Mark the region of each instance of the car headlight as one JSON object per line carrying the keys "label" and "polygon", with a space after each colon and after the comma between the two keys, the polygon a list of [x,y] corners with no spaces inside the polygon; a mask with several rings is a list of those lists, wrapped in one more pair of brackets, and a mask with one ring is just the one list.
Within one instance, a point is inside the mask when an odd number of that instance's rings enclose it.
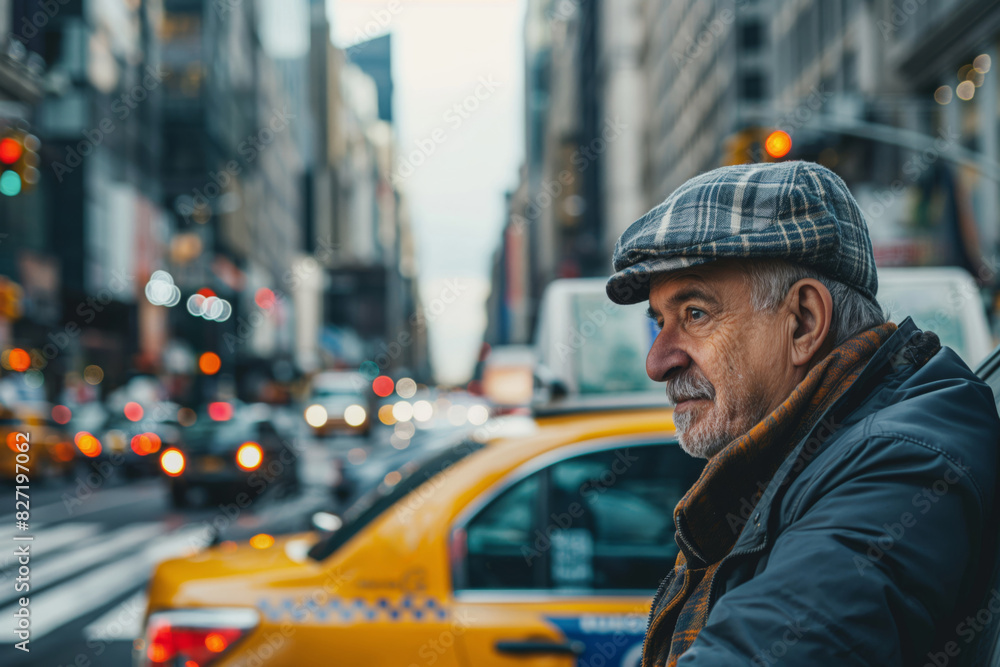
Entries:
{"label": "car headlight", "polygon": [[352,427],[357,427],[362,425],[366,421],[367,414],[364,408],[361,405],[353,404],[346,408],[344,415],[345,422]]}
{"label": "car headlight", "polygon": [[140,667],[164,667],[176,665],[184,665],[190,667],[202,667],[209,664],[226,652],[239,640],[260,623],[257,610],[245,608],[200,608],[163,611],[151,614],[147,622],[144,638],[136,645],[136,664]]}
{"label": "car headlight", "polygon": [[304,414],[305,419],[308,424],[314,428],[318,428],[326,424],[328,417],[327,410],[321,405],[315,404],[308,407]]}

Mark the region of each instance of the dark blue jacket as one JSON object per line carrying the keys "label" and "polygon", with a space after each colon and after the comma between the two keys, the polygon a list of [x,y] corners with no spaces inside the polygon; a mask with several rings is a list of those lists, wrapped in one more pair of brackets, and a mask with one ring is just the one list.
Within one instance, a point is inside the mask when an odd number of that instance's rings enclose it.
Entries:
{"label": "dark blue jacket", "polygon": [[718,571],[708,621],[691,648],[678,660],[678,667],[745,667],[749,665],[837,666],[956,665],[977,638],[977,622],[967,623],[966,612],[984,599],[984,586],[974,581],[989,540],[983,537],[993,513],[1000,426],[993,393],[950,348],[944,347],[917,369],[907,348],[924,337],[908,317],[874,356],[856,382],[784,462],[746,522],[737,543]]}

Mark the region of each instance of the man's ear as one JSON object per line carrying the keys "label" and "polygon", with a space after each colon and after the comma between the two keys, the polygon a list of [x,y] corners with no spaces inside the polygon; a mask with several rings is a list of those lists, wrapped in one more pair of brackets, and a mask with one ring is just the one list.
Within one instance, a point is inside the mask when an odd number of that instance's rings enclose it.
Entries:
{"label": "man's ear", "polygon": [[788,294],[788,305],[792,314],[795,318],[795,329],[791,343],[791,360],[794,366],[806,366],[817,359],[817,355],[826,342],[831,326],[833,306],[830,292],[820,281],[810,278],[806,278],[794,283]]}

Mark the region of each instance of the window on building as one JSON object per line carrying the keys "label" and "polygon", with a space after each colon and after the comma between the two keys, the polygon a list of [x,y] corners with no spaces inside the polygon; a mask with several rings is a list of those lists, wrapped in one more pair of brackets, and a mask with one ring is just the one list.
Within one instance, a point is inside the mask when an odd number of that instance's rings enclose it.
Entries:
{"label": "window on building", "polygon": [[741,99],[748,101],[760,101],[764,99],[765,95],[765,80],[763,74],[756,72],[750,72],[742,75],[740,79],[740,85],[739,94]]}
{"label": "window on building", "polygon": [[764,26],[760,21],[752,20],[743,24],[740,29],[740,38],[739,45],[742,52],[754,52],[758,51],[763,47],[764,41]]}

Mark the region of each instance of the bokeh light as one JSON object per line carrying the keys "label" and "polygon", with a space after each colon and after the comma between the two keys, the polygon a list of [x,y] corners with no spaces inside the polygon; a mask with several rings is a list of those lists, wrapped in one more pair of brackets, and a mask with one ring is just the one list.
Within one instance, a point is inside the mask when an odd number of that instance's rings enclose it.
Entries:
{"label": "bokeh light", "polygon": [[133,422],[136,422],[142,419],[144,411],[141,405],[135,402],[127,402],[123,411],[126,418]]}
{"label": "bokeh light", "polygon": [[393,407],[391,404],[381,405],[378,411],[378,417],[380,422],[388,426],[394,425],[397,421],[393,415]]}
{"label": "bokeh light", "polygon": [[344,416],[345,422],[349,425],[353,427],[361,426],[366,421],[367,414],[364,408],[359,405],[355,404],[349,406],[345,409]]}
{"label": "bokeh light", "polygon": [[274,293],[270,288],[262,287],[256,291],[254,298],[256,304],[262,309],[269,310],[273,308],[276,301],[276,297]]}
{"label": "bokeh light", "polygon": [[68,423],[73,415],[70,408],[64,405],[54,405],[51,412],[52,419],[59,424],[63,425]]}
{"label": "bokeh light", "polygon": [[94,436],[88,432],[82,431],[77,433],[74,439],[75,443],[80,451],[86,456],[92,458],[97,456],[101,453],[102,447],[100,441]]}
{"label": "bokeh light", "polygon": [[233,412],[233,407],[230,403],[223,401],[210,402],[208,406],[208,413],[210,418],[215,421],[227,421],[232,418]]}
{"label": "bokeh light", "polygon": [[776,130],[769,135],[765,141],[765,150],[771,158],[779,159],[784,157],[790,152],[792,145],[792,141],[789,134],[781,130]]}
{"label": "bokeh light", "polygon": [[409,421],[413,415],[413,409],[411,404],[406,400],[396,402],[393,406],[393,416],[398,421]]}
{"label": "bokeh light", "polygon": [[372,388],[375,394],[380,397],[386,397],[393,393],[394,383],[392,379],[384,375],[382,375],[375,378],[372,383]]}
{"label": "bokeh light", "polygon": [[485,423],[489,417],[488,409],[482,405],[472,405],[467,412],[467,418],[470,423],[477,426]]}
{"label": "bokeh light", "polygon": [[275,541],[274,537],[268,534],[262,533],[253,536],[249,541],[249,544],[256,549],[266,549],[272,546]]}
{"label": "bokeh light", "polygon": [[184,455],[177,449],[172,448],[167,450],[161,455],[160,460],[161,467],[166,474],[170,476],[177,476],[183,473],[186,466],[186,461]]}
{"label": "bokeh light", "polygon": [[347,458],[350,463],[354,465],[359,465],[363,463],[367,460],[367,452],[363,448],[357,447],[352,449],[347,453]]}
{"label": "bokeh light", "polygon": [[211,352],[204,352],[199,359],[199,368],[204,375],[214,375],[221,369],[221,360],[218,354]]}
{"label": "bokeh light", "polygon": [[197,420],[197,413],[190,408],[183,407],[178,410],[177,417],[177,421],[183,426],[188,427],[195,424]]}
{"label": "bokeh light", "polygon": [[401,378],[396,385],[396,393],[402,398],[407,399],[411,398],[415,395],[417,388],[416,382],[410,378]]}
{"label": "bokeh light", "polygon": [[94,365],[88,365],[84,370],[83,375],[84,379],[88,384],[95,385],[100,384],[105,376],[103,370],[100,366]]}
{"label": "bokeh light", "polygon": [[31,367],[31,359],[29,353],[25,350],[21,348],[15,348],[10,350],[8,357],[8,364],[12,370],[20,372],[25,372]]}
{"label": "bokeh light", "polygon": [[236,455],[236,461],[240,468],[246,471],[251,471],[257,469],[261,464],[263,457],[263,453],[260,445],[254,442],[245,442],[239,448]]}
{"label": "bokeh light", "polygon": [[314,428],[319,428],[326,424],[328,417],[327,410],[321,405],[315,404],[310,406],[305,410],[304,417],[307,423]]}
{"label": "bokeh light", "polygon": [[413,419],[419,422],[426,422],[432,419],[434,411],[433,405],[429,401],[423,400],[418,400],[413,405]]}

